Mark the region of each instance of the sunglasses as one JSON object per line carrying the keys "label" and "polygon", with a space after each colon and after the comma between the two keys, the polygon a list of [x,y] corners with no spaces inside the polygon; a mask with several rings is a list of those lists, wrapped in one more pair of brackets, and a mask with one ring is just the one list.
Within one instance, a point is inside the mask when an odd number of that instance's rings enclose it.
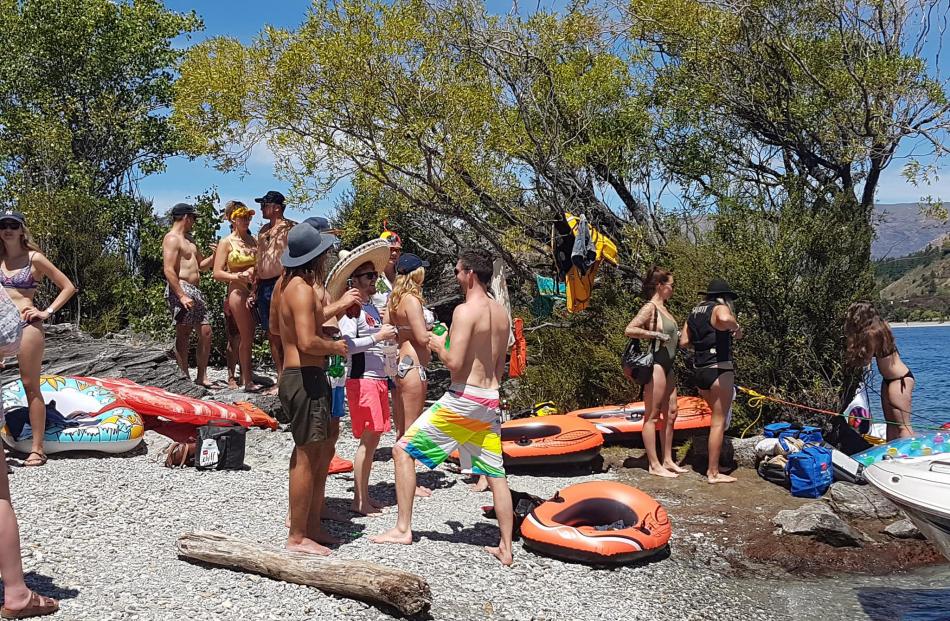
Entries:
{"label": "sunglasses", "polygon": [[455,275],[458,276],[460,272],[470,272],[471,270],[467,268],[461,268],[463,269],[455,268],[453,270]]}
{"label": "sunglasses", "polygon": [[368,278],[372,282],[377,280],[379,276],[377,272],[365,272],[353,275],[353,278]]}
{"label": "sunglasses", "polygon": [[6,220],[4,221],[0,221],[0,230],[8,229],[9,230],[17,230],[21,228],[21,223],[17,221]]}

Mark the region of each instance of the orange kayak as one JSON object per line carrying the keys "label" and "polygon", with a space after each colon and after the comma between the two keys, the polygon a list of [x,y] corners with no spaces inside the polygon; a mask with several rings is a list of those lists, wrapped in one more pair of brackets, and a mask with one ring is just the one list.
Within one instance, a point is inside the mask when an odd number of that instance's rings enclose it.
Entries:
{"label": "orange kayak", "polygon": [[592,564],[620,564],[636,561],[665,550],[671,535],[671,525],[665,508],[647,494],[633,487],[613,481],[593,481],[570,486],[557,493],[555,497],[535,507],[527,516],[521,526],[520,532],[526,547],[538,552],[566,560]]}
{"label": "orange kayak", "polygon": [[553,415],[507,421],[501,424],[502,447],[505,465],[527,465],[569,463],[583,463],[591,460],[598,454],[603,443],[603,436],[593,424],[577,417],[562,415]]}
{"label": "orange kayak", "polygon": [[[642,429],[645,407],[644,402],[635,402],[620,406],[606,406],[577,410],[568,414],[588,421],[594,424],[607,440],[620,441],[639,439]],[[687,435],[693,431],[710,428],[712,412],[705,400],[701,398],[684,396],[677,399],[678,411],[674,424],[675,435]],[[662,428],[662,422],[658,420],[657,429]]]}

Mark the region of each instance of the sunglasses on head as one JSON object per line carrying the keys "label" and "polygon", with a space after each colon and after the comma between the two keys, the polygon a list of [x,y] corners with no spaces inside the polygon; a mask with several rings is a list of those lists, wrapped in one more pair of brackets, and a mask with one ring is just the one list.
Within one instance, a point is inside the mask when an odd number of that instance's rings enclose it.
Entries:
{"label": "sunglasses on head", "polygon": [[371,281],[374,281],[378,279],[378,272],[362,272],[364,273],[354,274],[352,278],[367,278]]}
{"label": "sunglasses on head", "polygon": [[0,222],[0,230],[6,229],[13,230],[17,230],[21,228],[21,223],[17,221],[13,220],[4,220]]}

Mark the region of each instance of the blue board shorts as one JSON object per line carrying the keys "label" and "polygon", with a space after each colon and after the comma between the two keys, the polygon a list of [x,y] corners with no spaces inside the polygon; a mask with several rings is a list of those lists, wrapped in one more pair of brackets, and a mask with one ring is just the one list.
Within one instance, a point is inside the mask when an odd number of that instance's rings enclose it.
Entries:
{"label": "blue board shorts", "polygon": [[269,333],[269,324],[271,300],[276,283],[279,277],[268,279],[258,280],[256,292],[256,304],[258,321],[265,333]]}
{"label": "blue board shorts", "polygon": [[346,414],[346,391],[345,386],[332,386],[332,402],[331,415],[335,418],[343,418]]}

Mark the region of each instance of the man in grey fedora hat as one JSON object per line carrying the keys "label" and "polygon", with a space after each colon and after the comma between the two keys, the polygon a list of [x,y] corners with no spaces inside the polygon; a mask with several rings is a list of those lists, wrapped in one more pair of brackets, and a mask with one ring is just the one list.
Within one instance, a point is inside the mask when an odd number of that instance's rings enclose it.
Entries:
{"label": "man in grey fedora hat", "polygon": [[327,473],[333,455],[338,427],[331,424],[331,391],[325,369],[327,355],[348,355],[345,341],[335,341],[323,337],[320,329],[324,320],[323,298],[314,290],[314,283],[325,281],[327,251],[339,241],[333,236],[319,231],[308,223],[293,226],[288,235],[287,247],[280,259],[284,269],[277,312],[280,333],[284,348],[284,369],[279,381],[278,395],[282,406],[282,422],[289,424],[295,446],[291,459],[289,484],[290,520],[287,548],[296,551],[325,555],[331,552],[325,545],[338,543],[321,525]]}

